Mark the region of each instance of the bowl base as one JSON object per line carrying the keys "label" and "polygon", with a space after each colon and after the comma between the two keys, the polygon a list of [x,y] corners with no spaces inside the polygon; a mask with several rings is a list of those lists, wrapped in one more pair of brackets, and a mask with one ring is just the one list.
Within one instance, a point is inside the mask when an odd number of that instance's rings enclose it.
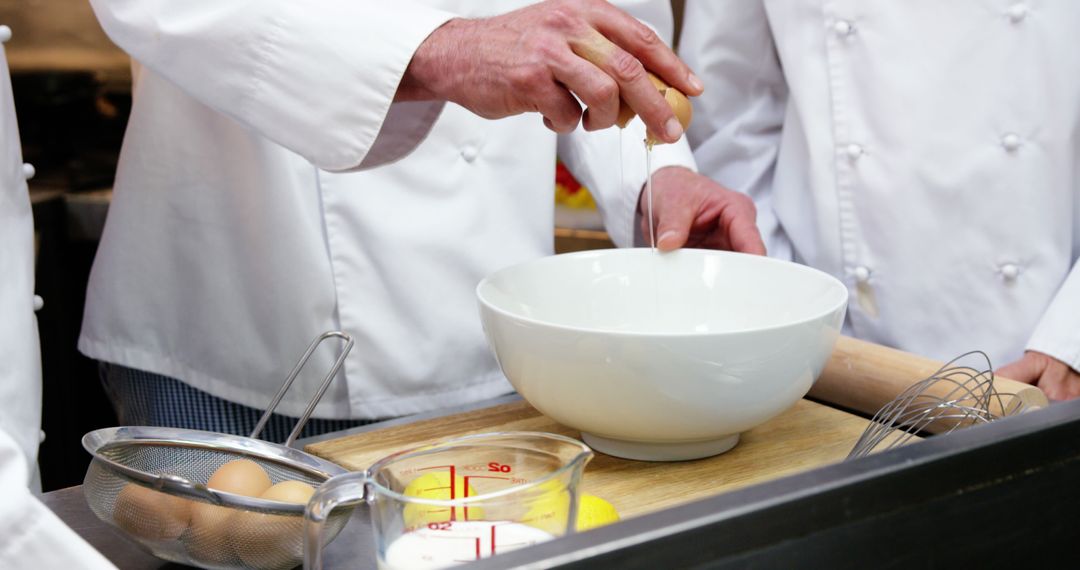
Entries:
{"label": "bowl base", "polygon": [[733,448],[739,442],[739,434],[724,436],[718,439],[698,442],[678,443],[656,443],[620,440],[607,438],[582,432],[582,437],[585,443],[597,451],[620,458],[644,461],[681,461],[705,458],[723,453]]}

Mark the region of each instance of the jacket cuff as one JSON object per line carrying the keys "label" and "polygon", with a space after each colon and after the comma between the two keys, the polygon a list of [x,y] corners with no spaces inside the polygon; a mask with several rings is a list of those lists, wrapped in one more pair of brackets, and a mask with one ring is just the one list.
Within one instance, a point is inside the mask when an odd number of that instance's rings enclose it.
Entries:
{"label": "jacket cuff", "polygon": [[[263,62],[253,70],[254,82],[246,111],[254,117],[277,117],[262,124],[266,137],[281,142],[322,169],[337,171],[373,166],[398,158],[413,149],[427,134],[442,108],[442,102],[427,102],[409,105],[419,120],[388,121],[395,94],[416,49],[436,29],[455,15],[410,2],[400,2],[384,17],[373,18],[370,4],[362,2],[332,3],[333,13],[313,9],[304,2],[284,2],[268,37],[264,38]],[[381,151],[369,161],[364,158],[373,147]],[[376,140],[389,136],[387,144]]]}
{"label": "jacket cuff", "polygon": [[1080,371],[1080,327],[1077,323],[1077,315],[1080,315],[1080,262],[1073,266],[1069,275],[1045,312],[1027,344],[1026,349],[1041,352],[1053,357],[1067,364],[1076,371]]}

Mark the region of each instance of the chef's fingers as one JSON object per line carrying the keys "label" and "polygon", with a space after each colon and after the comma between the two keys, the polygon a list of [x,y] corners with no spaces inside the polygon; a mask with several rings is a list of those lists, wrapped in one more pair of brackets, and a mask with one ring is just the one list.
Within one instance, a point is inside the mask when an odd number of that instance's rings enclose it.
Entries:
{"label": "chef's fingers", "polygon": [[1034,384],[1041,376],[1043,367],[1038,364],[1037,359],[1025,355],[1025,356],[996,370],[995,374],[1020,382],[1030,384]]}
{"label": "chef's fingers", "polygon": [[573,51],[585,59],[591,62],[615,80],[619,87],[621,97],[642,119],[653,136],[665,142],[674,143],[682,136],[683,130],[671,107],[649,78],[642,63],[632,55],[611,42],[596,30],[588,29],[578,38],[570,42]]}
{"label": "chef's fingers", "polygon": [[[736,202],[723,212],[720,223],[723,230],[730,242],[732,251],[760,255],[766,255],[766,249],[756,223],[756,209],[752,200],[744,195],[739,194]],[[723,218],[727,218],[726,224]]]}
{"label": "chef's fingers", "polygon": [[536,111],[543,115],[544,125],[551,130],[561,134],[572,132],[576,128],[582,112],[581,107],[571,93],[553,79],[541,83],[532,98]]}
{"label": "chef's fingers", "polygon": [[733,251],[757,255],[766,255],[766,250],[765,245],[755,224],[751,221],[740,220],[732,224],[728,237],[731,243],[731,250]]}
{"label": "chef's fingers", "polygon": [[701,95],[704,86],[687,66],[653,30],[630,15],[604,2],[598,2],[589,6],[590,20],[599,32],[639,61],[649,70],[663,79],[670,85],[691,96]]}
{"label": "chef's fingers", "polygon": [[560,54],[554,58],[552,68],[555,78],[577,96],[587,106],[583,118],[583,124],[586,130],[591,131],[607,128],[615,124],[619,111],[619,86],[612,78],[590,62],[579,57],[568,49],[565,54]]}

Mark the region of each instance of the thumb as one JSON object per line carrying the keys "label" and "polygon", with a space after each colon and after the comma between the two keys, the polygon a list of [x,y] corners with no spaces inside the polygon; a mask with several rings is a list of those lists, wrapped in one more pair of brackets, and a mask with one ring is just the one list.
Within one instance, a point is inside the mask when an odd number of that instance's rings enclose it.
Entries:
{"label": "thumb", "polygon": [[1041,378],[1042,370],[1037,360],[1026,353],[1023,358],[1006,365],[996,370],[994,375],[999,375],[1006,378],[1029,384],[1033,384]]}

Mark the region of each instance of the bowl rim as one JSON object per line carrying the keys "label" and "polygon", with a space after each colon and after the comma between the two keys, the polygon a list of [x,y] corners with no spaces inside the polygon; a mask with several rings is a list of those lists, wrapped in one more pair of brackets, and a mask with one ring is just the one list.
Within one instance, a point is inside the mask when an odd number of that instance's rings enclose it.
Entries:
{"label": "bowl rim", "polygon": [[502,274],[510,272],[528,264],[542,262],[556,258],[585,257],[635,254],[652,249],[647,247],[636,247],[632,248],[614,248],[573,252],[541,257],[505,267],[487,275],[476,285],[475,294],[480,304],[490,310],[517,321],[572,332],[632,337],[699,338],[774,331],[797,326],[821,319],[839,310],[845,311],[851,295],[846,285],[832,274],[801,263],[739,252],[694,248],[682,248],[669,252],[657,252],[661,255],[682,252],[693,252],[711,255],[756,257],[765,262],[792,267],[796,270],[818,275],[836,285],[843,294],[838,303],[807,318],[786,323],[721,331],[699,332],[663,332],[619,331],[605,328],[573,326],[554,323],[549,321],[517,314],[497,306],[483,295],[483,289]]}

